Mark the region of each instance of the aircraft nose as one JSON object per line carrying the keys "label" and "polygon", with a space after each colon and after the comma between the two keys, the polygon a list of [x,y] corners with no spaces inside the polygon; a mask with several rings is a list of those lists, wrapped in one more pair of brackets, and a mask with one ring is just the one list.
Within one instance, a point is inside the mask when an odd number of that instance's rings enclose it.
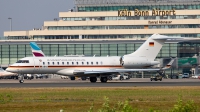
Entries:
{"label": "aircraft nose", "polygon": [[16,70],[10,67],[9,66],[6,70],[6,71],[11,72],[16,72]]}

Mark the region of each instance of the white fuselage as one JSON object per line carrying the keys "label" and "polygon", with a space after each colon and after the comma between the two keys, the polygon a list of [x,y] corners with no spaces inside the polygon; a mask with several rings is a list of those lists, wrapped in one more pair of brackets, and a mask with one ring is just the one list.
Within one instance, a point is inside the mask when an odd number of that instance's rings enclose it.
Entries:
{"label": "white fuselage", "polygon": [[6,69],[8,71],[17,73],[22,74],[58,74],[58,71],[62,70],[69,71],[64,73],[67,73],[65,74],[60,74],[62,75],[66,75],[71,76],[75,75],[73,73],[74,70],[99,70],[101,71],[111,69],[138,68],[142,68],[149,67],[159,63],[156,61],[148,61],[147,59],[143,58],[135,57],[125,56],[122,58],[118,56],[112,56],[108,57],[29,57],[23,58],[14,64],[13,64]]}

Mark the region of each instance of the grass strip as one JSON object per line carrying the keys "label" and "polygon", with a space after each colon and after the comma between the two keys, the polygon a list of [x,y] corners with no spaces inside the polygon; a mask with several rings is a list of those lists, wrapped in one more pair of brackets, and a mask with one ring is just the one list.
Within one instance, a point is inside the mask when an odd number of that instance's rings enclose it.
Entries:
{"label": "grass strip", "polygon": [[[104,97],[109,98],[109,103],[111,107],[115,105],[119,102],[123,102],[127,100],[133,108],[141,109],[145,111],[149,111],[149,109],[154,109],[158,110],[167,111],[175,105],[181,95],[182,101],[194,101],[194,105],[200,105],[200,87],[195,87],[129,87],[121,88],[123,87],[118,88],[114,87],[104,88],[0,88],[0,108],[1,112],[8,112],[12,111],[17,112],[36,112],[40,111],[47,112],[51,112],[60,111],[61,108],[65,112],[87,112],[93,104],[95,111],[102,107],[102,104],[105,102]],[[197,110],[200,111],[199,107]]]}

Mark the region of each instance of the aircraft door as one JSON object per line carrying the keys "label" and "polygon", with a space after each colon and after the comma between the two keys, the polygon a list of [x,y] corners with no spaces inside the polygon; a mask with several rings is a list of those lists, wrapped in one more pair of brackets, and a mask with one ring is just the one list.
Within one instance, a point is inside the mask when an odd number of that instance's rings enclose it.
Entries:
{"label": "aircraft door", "polygon": [[124,63],[124,58],[125,57],[121,56],[119,62],[120,60],[120,65],[122,65],[123,67]]}
{"label": "aircraft door", "polygon": [[34,61],[34,72],[39,73],[42,68],[42,60],[37,58],[35,58]]}

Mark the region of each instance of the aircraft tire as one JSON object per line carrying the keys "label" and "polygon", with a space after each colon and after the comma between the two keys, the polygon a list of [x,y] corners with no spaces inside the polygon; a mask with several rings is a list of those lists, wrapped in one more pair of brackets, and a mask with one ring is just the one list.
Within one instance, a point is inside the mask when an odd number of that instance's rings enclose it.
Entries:
{"label": "aircraft tire", "polygon": [[23,80],[19,80],[20,83],[23,83],[25,81]]}
{"label": "aircraft tire", "polygon": [[107,77],[101,77],[101,79],[100,79],[102,83],[106,83],[107,81]]}
{"label": "aircraft tire", "polygon": [[70,77],[71,80],[75,80],[75,77]]}
{"label": "aircraft tire", "polygon": [[98,80],[97,79],[96,77],[90,77],[90,82],[94,83]]}

